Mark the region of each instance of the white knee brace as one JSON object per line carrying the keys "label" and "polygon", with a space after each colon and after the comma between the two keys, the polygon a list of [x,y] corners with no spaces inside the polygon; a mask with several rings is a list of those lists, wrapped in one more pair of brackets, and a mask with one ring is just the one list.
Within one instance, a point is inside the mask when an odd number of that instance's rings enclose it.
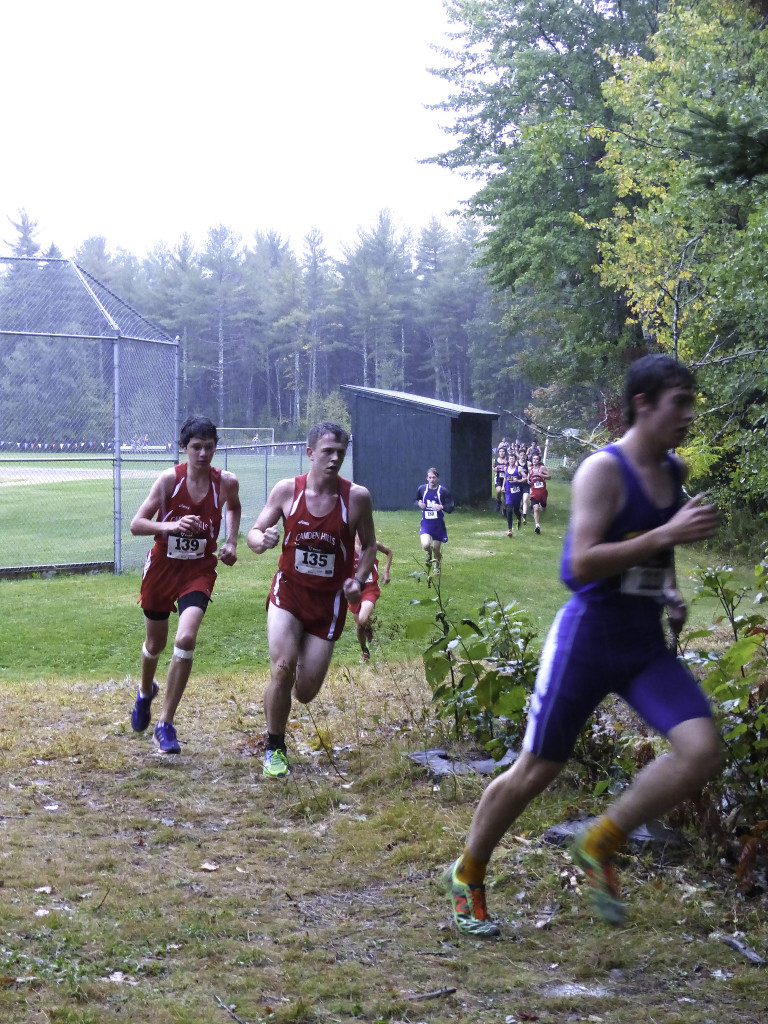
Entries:
{"label": "white knee brace", "polygon": [[174,646],[173,651],[173,656],[181,660],[192,660],[194,656],[194,650],[188,650],[177,647],[179,646]]}

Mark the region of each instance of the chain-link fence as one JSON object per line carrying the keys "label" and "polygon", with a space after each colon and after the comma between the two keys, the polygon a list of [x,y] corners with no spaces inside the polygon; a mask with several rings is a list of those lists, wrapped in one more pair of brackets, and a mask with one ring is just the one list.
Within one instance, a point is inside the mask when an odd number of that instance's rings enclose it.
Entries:
{"label": "chain-link fence", "polygon": [[[0,577],[12,578],[60,571],[123,570],[141,567],[152,538],[131,536],[128,525],[159,473],[178,461],[178,343],[70,260],[0,257]],[[242,530],[248,531],[276,481],[308,470],[304,441],[227,445],[225,429],[214,463],[238,475],[243,509]],[[351,447],[343,470],[351,476]]]}
{"label": "chain-link fence", "polygon": [[8,577],[56,569],[120,569],[140,562],[147,544],[129,536],[126,526],[159,471],[177,460],[177,342],[70,260],[0,257],[0,573]]}

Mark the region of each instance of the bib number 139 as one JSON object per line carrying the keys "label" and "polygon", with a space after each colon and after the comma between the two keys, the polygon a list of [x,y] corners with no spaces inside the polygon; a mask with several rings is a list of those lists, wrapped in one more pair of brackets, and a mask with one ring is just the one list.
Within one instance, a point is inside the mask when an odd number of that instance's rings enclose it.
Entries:
{"label": "bib number 139", "polygon": [[206,542],[206,537],[176,536],[171,535],[168,539],[168,557],[172,558],[189,560],[202,558],[205,554]]}

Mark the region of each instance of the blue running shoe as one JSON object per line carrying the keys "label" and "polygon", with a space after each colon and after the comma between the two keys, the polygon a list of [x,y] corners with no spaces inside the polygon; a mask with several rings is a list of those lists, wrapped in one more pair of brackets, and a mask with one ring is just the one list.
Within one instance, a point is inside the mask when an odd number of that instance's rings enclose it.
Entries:
{"label": "blue running shoe", "polygon": [[151,719],[151,704],[153,700],[157,695],[159,691],[159,687],[156,681],[153,681],[151,697],[143,696],[140,689],[138,690],[134,707],[131,714],[131,725],[134,732],[142,732],[146,730],[150,723]]}
{"label": "blue running shoe", "polygon": [[181,748],[177,738],[176,731],[172,723],[161,721],[155,727],[153,737],[153,741],[157,747],[160,753],[169,754],[177,754],[181,752]]}

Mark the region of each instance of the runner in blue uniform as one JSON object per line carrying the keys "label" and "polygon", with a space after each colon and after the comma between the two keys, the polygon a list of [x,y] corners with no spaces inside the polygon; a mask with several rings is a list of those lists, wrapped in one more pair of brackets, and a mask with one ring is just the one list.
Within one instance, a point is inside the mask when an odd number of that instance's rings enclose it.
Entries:
{"label": "runner in blue uniform", "polygon": [[444,873],[457,927],[463,932],[480,936],[499,935],[498,925],[487,917],[484,880],[487,864],[504,834],[533,798],[557,777],[571,754],[581,727],[607,694],[614,691],[669,742],[670,751],[647,765],[600,819],[574,841],[571,851],[575,863],[585,871],[595,912],[611,924],[622,924],[626,913],[613,872],[612,858],[635,828],[693,795],[718,771],[722,760],[721,744],[707,700],[687,668],[667,649],[661,615],[665,605],[673,631],[680,632],[687,612],[674,578],[674,546],[712,538],[718,526],[718,510],[699,495],[684,503],[681,488],[685,465],[667,452],[681,443],[694,416],[694,380],[691,372],[665,355],[642,357],[629,368],[625,389],[625,411],[629,428],[621,440],[587,458],[574,477],[571,521],[563,552],[562,577],[574,593],[556,617],[544,646],[521,754],[512,767],[489,784],[476,811],[463,855]]}
{"label": "runner in blue uniform", "polygon": [[524,492],[524,486],[527,482],[527,476],[519,463],[517,455],[513,455],[511,462],[506,471],[505,478],[505,511],[508,528],[508,538],[513,535],[513,519],[517,518],[517,529],[521,529],[522,507]]}
{"label": "runner in blue uniform", "polygon": [[453,511],[454,505],[453,499],[449,491],[439,483],[439,474],[436,468],[432,467],[427,472],[427,482],[419,487],[415,503],[422,511],[420,530],[420,542],[425,553],[428,574],[433,570],[435,575],[440,575],[442,553],[441,546],[448,541],[444,515]]}

